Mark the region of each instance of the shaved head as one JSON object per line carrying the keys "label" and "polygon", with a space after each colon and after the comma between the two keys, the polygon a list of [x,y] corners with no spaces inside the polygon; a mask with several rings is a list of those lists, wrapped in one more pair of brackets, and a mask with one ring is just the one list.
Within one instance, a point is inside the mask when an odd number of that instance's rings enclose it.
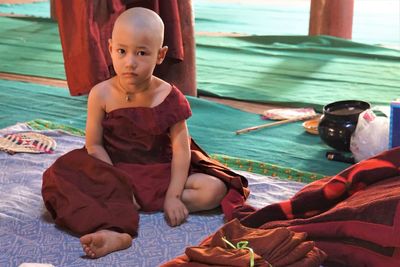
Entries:
{"label": "shaved head", "polygon": [[112,34],[112,39],[114,39],[115,35],[121,27],[132,27],[150,33],[153,38],[158,42],[160,47],[162,46],[164,37],[164,24],[162,20],[157,13],[149,9],[139,7],[135,7],[125,11],[119,16],[115,22]]}

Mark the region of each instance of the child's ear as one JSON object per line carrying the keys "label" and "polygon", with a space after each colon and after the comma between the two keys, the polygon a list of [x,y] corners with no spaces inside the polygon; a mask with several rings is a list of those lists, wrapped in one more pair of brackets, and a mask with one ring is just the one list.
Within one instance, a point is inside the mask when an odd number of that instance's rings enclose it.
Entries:
{"label": "child's ear", "polygon": [[157,65],[160,65],[162,63],[166,56],[166,54],[168,50],[168,46],[163,46],[163,47],[159,49],[158,54],[157,61]]}
{"label": "child's ear", "polygon": [[110,55],[112,52],[112,39],[108,39],[108,48]]}

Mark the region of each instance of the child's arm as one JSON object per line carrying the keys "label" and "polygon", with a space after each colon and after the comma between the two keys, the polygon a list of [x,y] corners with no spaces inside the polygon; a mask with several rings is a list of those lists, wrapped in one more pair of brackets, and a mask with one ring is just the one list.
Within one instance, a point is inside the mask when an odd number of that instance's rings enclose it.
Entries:
{"label": "child's arm", "polygon": [[185,184],[187,180],[190,161],[190,148],[188,131],[186,121],[180,121],[170,128],[170,133],[173,153],[171,171],[171,179],[169,187],[166,194],[164,205],[164,211],[167,220],[172,227],[180,224],[185,220],[188,215],[188,211],[181,199]]}
{"label": "child's arm", "polygon": [[88,107],[86,127],[86,141],[85,146],[88,152],[88,154],[101,160],[112,165],[112,161],[103,146],[103,132],[102,121],[105,115],[105,106],[102,93],[101,87],[95,87],[89,92],[88,103]]}

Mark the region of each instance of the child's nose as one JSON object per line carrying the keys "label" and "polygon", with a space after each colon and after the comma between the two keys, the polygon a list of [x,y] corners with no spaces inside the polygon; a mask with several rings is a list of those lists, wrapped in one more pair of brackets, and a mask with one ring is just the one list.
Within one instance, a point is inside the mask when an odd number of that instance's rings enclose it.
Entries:
{"label": "child's nose", "polygon": [[135,56],[131,56],[127,57],[127,59],[126,63],[127,67],[129,67],[136,68],[137,66],[137,58],[136,60]]}

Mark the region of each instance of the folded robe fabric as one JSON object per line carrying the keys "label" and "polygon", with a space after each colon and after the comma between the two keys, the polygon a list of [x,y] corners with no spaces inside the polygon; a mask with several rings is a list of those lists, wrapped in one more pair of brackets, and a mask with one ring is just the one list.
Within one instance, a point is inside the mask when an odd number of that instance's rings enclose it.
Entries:
{"label": "folded robe fabric", "polygon": [[241,223],[249,227],[258,227],[262,229],[272,229],[278,227],[287,227],[296,232],[306,232],[309,239],[315,241],[317,247],[325,251],[328,255],[327,261],[323,266],[386,266],[400,266],[400,161],[400,148],[395,148],[368,159],[352,166],[333,177],[327,177],[307,185],[289,200],[273,204],[251,213],[247,211],[241,214],[240,208],[236,210],[235,216],[248,215],[242,218]]}
{"label": "folded robe fabric", "polygon": [[[78,235],[88,234],[101,229],[111,229],[118,232],[124,232],[136,237],[139,219],[138,212],[133,204],[132,197],[133,193],[129,174],[121,168],[111,165],[89,155],[84,148],[73,150],[55,161],[53,165],[45,171],[42,188],[42,192],[45,204],[50,213],[58,226],[68,229]],[[237,203],[239,199],[243,203],[249,194],[248,183],[245,178],[229,169],[222,164],[210,158],[195,142],[191,139],[191,172],[202,172],[221,179],[228,186],[228,193],[221,202],[221,207],[224,213],[229,219],[231,216],[230,201]]]}
{"label": "folded robe fabric", "polygon": [[[162,265],[163,267],[184,266],[190,267],[213,266],[250,266],[252,257],[254,261],[254,266],[272,266],[276,267],[283,266],[297,266],[301,267],[314,266],[319,266],[324,261],[326,254],[315,246],[313,241],[306,241],[307,234],[303,233],[295,233],[283,227],[274,229],[254,229],[245,227],[236,219],[227,223],[214,234],[206,239],[197,247],[188,247],[183,255],[173,260]],[[237,244],[243,241],[248,242],[246,248],[231,248],[223,239],[227,240],[232,244]]]}

